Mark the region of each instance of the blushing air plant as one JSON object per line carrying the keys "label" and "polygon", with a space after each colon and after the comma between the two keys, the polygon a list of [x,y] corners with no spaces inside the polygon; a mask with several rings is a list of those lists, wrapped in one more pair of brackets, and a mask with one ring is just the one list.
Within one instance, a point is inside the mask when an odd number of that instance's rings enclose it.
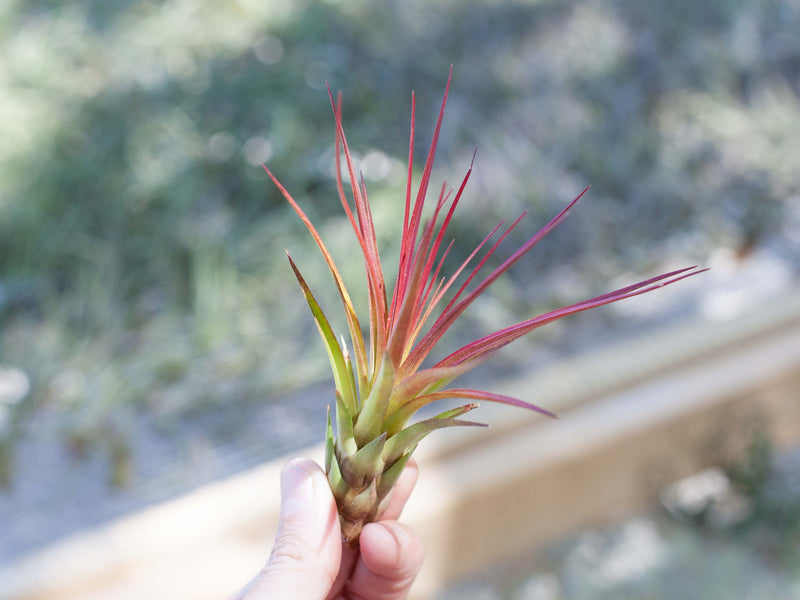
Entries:
{"label": "blushing air plant", "polygon": [[[290,255],[289,262],[318,328],[330,361],[335,385],[335,430],[329,412],[326,439],[325,468],[339,511],[343,540],[355,547],[363,525],[378,519],[388,494],[420,441],[432,431],[453,426],[486,426],[459,418],[479,405],[474,401],[409,425],[418,409],[444,398],[498,402],[555,416],[543,408],[515,398],[483,390],[449,387],[452,382],[501,348],[540,327],[565,316],[655,290],[700,272],[695,266],[677,270],[531,318],[476,339],[429,366],[422,365],[442,337],[479,295],[566,218],[567,214],[588,189],[584,191],[489,274],[479,278],[484,266],[506,236],[517,226],[525,213],[508,226],[501,220],[448,278],[441,276],[443,262],[454,242],[443,248],[447,230],[473,169],[474,159],[458,188],[447,190],[443,183],[431,215],[423,224],[423,214],[450,84],[449,76],[421,180],[414,196],[412,188],[415,105],[413,91],[411,98],[411,120],[405,204],[397,275],[389,298],[364,178],[356,176],[353,158],[342,127],[341,96],[337,103],[328,89],[335,122],[336,181],[339,199],[360,247],[365,266],[369,311],[369,336],[367,340],[340,272],[320,235],[303,210],[265,165],[266,172],[308,229],[327,264],[343,304],[350,340],[349,350],[343,336],[339,339]],[[349,181],[352,200],[347,197],[342,177],[342,154]],[[468,290],[475,277],[480,281]]]}

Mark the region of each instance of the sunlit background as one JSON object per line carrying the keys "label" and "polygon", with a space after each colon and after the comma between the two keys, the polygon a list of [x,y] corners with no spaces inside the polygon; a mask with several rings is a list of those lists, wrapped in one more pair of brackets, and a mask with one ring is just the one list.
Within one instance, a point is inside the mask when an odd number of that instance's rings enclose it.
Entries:
{"label": "sunlit background", "polygon": [[[343,92],[345,129],[370,193],[385,264],[395,265],[407,153],[411,89],[417,97],[417,162],[422,165],[451,63],[454,73],[433,184],[460,182],[478,146],[475,170],[454,227],[454,261],[465,256],[497,221],[529,213],[499,253],[498,263],[588,184],[593,188],[569,219],[466,314],[451,344],[663,271],[695,264],[713,267],[701,280],[562,322],[521,341],[478,375],[500,378],[692,317],[731,322],[797,285],[800,266],[800,4],[793,0],[551,0],[483,1],[119,0],[8,0],[0,6],[0,506],[0,562],[19,558],[56,540],[321,440],[329,389],[326,357],[284,257],[288,248],[325,305],[336,310],[334,291],[312,241],[259,167],[265,162],[309,212],[342,262],[355,247],[335,194],[332,116],[324,82]],[[515,571],[519,587],[499,592],[488,577],[455,593],[543,600],[597,594],[601,560],[630,547],[673,558],[672,570],[706,552],[682,529],[669,542],[638,520],[612,532],[589,534],[557,552],[563,565],[530,578]],[[700,596],[631,594],[606,585],[607,598],[675,598]],[[343,270],[356,289],[362,264],[352,260]],[[733,550],[728,564],[752,564]],[[668,589],[666,570],[651,585]]]}

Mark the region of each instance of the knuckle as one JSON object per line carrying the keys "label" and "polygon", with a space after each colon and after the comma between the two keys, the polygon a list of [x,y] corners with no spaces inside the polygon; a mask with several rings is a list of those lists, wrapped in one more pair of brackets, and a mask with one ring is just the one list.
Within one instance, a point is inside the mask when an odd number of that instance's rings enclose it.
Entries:
{"label": "knuckle", "polygon": [[313,544],[308,541],[303,534],[301,528],[289,523],[282,523],[281,527],[276,537],[275,543],[272,550],[268,564],[279,563],[288,563],[305,561],[315,556],[319,549]]}

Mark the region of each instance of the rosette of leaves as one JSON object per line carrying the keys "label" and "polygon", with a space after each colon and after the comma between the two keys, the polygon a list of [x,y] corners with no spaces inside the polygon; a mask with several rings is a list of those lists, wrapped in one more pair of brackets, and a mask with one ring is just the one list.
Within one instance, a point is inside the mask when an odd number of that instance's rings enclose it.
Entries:
{"label": "rosette of leaves", "polygon": [[[431,432],[445,427],[486,425],[459,418],[478,406],[477,401],[499,402],[553,416],[549,411],[520,399],[478,389],[451,387],[453,382],[492,353],[540,327],[565,316],[642,294],[701,272],[695,266],[669,272],[602,295],[529,318],[474,340],[427,367],[424,362],[443,336],[478,296],[565,219],[584,191],[492,271],[482,275],[486,263],[524,214],[508,225],[503,221],[496,225],[451,275],[442,276],[442,266],[453,242],[445,243],[447,231],[472,171],[475,158],[457,188],[441,187],[429,218],[423,218],[437,145],[450,85],[449,77],[419,186],[412,186],[415,105],[413,92],[404,218],[402,223],[399,263],[391,292],[387,288],[364,178],[357,175],[342,124],[341,105],[329,94],[335,122],[335,147],[338,196],[363,257],[368,294],[367,328],[362,326],[340,272],[320,235],[299,204],[268,169],[264,169],[308,229],[327,264],[343,306],[350,343],[336,333],[294,261],[288,258],[321,336],[331,364],[335,386],[335,418],[327,425],[325,467],[338,507],[344,541],[356,545],[362,526],[379,518],[385,499],[420,441]],[[411,422],[416,412],[427,405],[450,397],[470,401],[433,417]],[[344,168],[349,176],[349,198],[341,175]]]}

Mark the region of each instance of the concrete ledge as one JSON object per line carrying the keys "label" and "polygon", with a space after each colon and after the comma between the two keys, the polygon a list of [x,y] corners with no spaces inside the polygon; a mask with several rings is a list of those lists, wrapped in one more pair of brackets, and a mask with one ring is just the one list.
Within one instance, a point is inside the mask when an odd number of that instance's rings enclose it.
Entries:
{"label": "concrete ledge", "polygon": [[[730,451],[755,416],[763,420],[778,447],[800,443],[800,302],[795,294],[737,325],[695,325],[638,343],[612,348],[583,362],[573,361],[540,375],[507,383],[506,390],[529,398],[545,394],[563,417],[556,422],[491,408],[487,421],[498,424],[482,436],[471,432],[434,438],[420,448],[421,478],[404,517],[424,538],[428,557],[415,592],[418,598],[430,598],[441,585],[534,545],[544,543],[585,525],[622,517],[652,501],[661,486],[709,465]],[[279,459],[259,468],[200,489],[184,497],[80,535],[0,569],[0,597],[9,600],[116,600],[160,598],[203,600],[220,599],[247,581],[265,560],[274,534],[278,504],[278,471],[286,459]],[[319,460],[321,446],[304,453]]]}

